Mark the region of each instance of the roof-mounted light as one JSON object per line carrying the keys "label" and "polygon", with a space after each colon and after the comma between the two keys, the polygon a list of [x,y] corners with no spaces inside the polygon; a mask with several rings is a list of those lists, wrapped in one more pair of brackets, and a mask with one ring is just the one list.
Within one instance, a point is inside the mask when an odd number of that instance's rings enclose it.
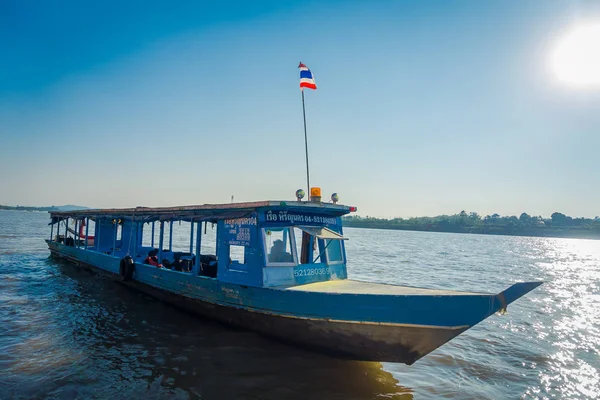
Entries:
{"label": "roof-mounted light", "polygon": [[336,205],[339,200],[339,195],[337,193],[333,193],[331,196],[331,201]]}
{"label": "roof-mounted light", "polygon": [[349,209],[350,212],[355,212],[357,211],[357,207],[353,206],[350,206]]}
{"label": "roof-mounted light", "polygon": [[302,189],[298,189],[295,193],[297,200],[300,201],[305,197],[305,191]]}
{"label": "roof-mounted light", "polygon": [[310,190],[310,201],[315,202],[321,202],[321,188],[317,187],[312,187]]}

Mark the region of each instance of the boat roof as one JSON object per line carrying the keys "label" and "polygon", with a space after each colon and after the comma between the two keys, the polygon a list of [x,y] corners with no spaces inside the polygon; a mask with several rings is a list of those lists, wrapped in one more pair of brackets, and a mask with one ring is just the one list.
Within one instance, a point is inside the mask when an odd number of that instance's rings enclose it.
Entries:
{"label": "boat roof", "polygon": [[292,211],[320,213],[333,216],[341,216],[351,212],[351,207],[344,205],[328,203],[301,201],[280,201],[268,200],[263,201],[236,203],[195,205],[164,207],[148,207],[140,206],[132,208],[89,209],[66,211],[50,211],[51,217],[60,219],[69,218],[98,217],[115,217],[120,218],[127,217],[145,220],[167,220],[171,219],[190,220],[215,220],[247,217],[259,209],[274,208]]}

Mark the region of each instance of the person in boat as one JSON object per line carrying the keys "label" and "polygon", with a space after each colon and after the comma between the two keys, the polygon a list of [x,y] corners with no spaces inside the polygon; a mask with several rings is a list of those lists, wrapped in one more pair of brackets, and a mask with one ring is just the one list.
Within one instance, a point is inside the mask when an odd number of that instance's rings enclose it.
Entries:
{"label": "person in boat", "polygon": [[193,257],[191,253],[175,252],[173,256],[175,261],[171,262],[167,259],[164,259],[162,262],[165,268],[181,272],[191,272],[193,264],[193,260],[189,257]]}
{"label": "person in boat", "polygon": [[285,251],[285,246],[283,240],[275,240],[271,249],[269,256],[269,262],[293,262],[293,256],[289,253]]}
{"label": "person in boat", "polygon": [[200,255],[200,275],[213,278],[217,277],[218,264],[217,259],[215,255]]}
{"label": "person in boat", "polygon": [[154,250],[149,251],[148,256],[144,259],[144,263],[147,264],[160,268],[164,267],[163,266],[163,265],[159,263],[157,255],[158,251],[157,249],[152,249]]}

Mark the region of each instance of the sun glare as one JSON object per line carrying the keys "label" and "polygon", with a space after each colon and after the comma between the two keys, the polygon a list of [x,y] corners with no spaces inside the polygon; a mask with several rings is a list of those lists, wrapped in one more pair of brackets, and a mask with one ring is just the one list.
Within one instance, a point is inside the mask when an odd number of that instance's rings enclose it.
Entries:
{"label": "sun glare", "polygon": [[559,40],[554,50],[552,57],[552,67],[557,77],[561,80],[567,83],[583,87],[600,86],[600,23],[576,27]]}

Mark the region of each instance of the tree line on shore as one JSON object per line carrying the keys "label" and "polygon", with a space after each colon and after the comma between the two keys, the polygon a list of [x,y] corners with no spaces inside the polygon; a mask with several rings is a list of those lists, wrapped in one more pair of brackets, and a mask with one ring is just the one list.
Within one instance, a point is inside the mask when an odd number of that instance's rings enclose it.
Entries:
{"label": "tree line on shore", "polygon": [[29,211],[37,211],[41,212],[54,211],[67,211],[79,209],[86,209],[87,207],[73,205],[55,206],[44,206],[40,207],[32,206],[18,206],[20,205],[15,206],[1,205],[0,203],[0,210],[6,210]]}
{"label": "tree line on shore", "polygon": [[434,217],[420,217],[387,219],[370,217],[350,216],[344,217],[344,226],[351,227],[408,230],[443,232],[512,235],[550,237],[567,237],[600,239],[600,217],[590,218],[574,218],[559,212],[553,213],[549,219],[541,216],[532,216],[524,212],[519,216],[502,216],[498,214],[493,214],[482,217],[475,212],[462,211],[453,215],[442,215]]}

